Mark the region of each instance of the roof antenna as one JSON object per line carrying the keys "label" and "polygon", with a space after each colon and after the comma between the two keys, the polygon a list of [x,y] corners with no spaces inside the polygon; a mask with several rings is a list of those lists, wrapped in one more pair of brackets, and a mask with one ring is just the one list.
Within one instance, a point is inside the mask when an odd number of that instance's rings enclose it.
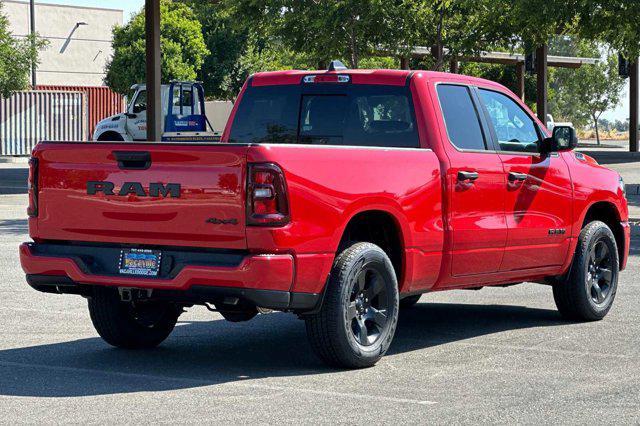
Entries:
{"label": "roof antenna", "polygon": [[343,71],[349,69],[339,60],[334,60],[332,61],[331,61],[329,66],[328,71]]}

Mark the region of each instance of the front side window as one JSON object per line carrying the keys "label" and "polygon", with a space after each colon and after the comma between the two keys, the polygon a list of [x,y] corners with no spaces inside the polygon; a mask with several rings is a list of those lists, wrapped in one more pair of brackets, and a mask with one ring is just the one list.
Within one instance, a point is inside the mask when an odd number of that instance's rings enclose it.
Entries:
{"label": "front side window", "polygon": [[437,90],[439,100],[448,135],[451,142],[455,147],[465,150],[485,150],[486,146],[484,137],[480,123],[479,116],[471,97],[471,94],[468,87],[459,85],[439,84]]}
{"label": "front side window", "polygon": [[132,107],[132,113],[137,114],[147,110],[147,96],[146,91],[141,91],[136,98]]}
{"label": "front side window", "polygon": [[311,86],[302,85],[258,87],[250,87],[243,96],[231,129],[230,141],[252,143],[287,143],[418,148],[419,142],[412,102],[407,88],[402,87],[375,85],[351,85],[320,84]]}
{"label": "front side window", "polygon": [[506,95],[491,90],[479,89],[480,97],[488,111],[491,121],[495,130],[501,151],[528,152],[534,153],[539,152],[539,138],[536,128],[535,123],[527,113],[514,101]]}

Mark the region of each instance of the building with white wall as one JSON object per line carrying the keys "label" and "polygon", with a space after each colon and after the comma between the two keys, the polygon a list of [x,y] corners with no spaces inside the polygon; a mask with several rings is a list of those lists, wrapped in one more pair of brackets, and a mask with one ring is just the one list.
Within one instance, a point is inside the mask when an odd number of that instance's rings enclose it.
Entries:
{"label": "building with white wall", "polygon": [[[37,70],[36,79],[38,85],[91,86],[102,86],[105,75],[105,64],[112,54],[112,27],[123,24],[123,10],[37,3],[35,5],[36,31],[41,37],[49,41],[49,45],[40,55],[40,64]],[[10,30],[15,37],[24,37],[30,33],[30,11],[29,2],[10,0],[3,0],[2,12],[9,18]]]}

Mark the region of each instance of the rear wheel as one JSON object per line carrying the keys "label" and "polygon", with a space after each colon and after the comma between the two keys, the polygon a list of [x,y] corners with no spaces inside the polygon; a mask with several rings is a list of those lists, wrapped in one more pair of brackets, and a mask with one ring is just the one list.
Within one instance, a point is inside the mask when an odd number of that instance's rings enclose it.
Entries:
{"label": "rear wheel", "polygon": [[88,305],[91,319],[97,332],[105,341],[113,346],[130,349],[142,349],[155,347],[167,338],[173,329],[182,310],[171,303],[146,301],[142,302],[122,302],[116,288],[95,287],[92,296],[89,300]]}
{"label": "rear wheel", "polygon": [[317,355],[328,364],[336,367],[359,368],[372,366],[387,352],[394,335],[398,318],[398,286],[394,270],[390,260],[382,249],[372,243],[355,243],[338,255],[333,267],[321,311],[306,319],[306,326],[311,345]]}
{"label": "rear wheel", "polygon": [[562,316],[568,319],[578,321],[591,321],[603,319],[611,308],[616,295],[619,269],[619,261],[617,245],[613,233],[605,223],[599,221],[595,221],[590,223],[581,231],[573,262],[567,278],[556,283],[553,287],[554,300],[558,309]]}

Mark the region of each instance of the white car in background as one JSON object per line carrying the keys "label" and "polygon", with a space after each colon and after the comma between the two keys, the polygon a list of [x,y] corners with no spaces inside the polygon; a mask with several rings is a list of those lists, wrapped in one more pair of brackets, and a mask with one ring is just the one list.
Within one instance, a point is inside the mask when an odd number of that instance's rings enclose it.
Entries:
{"label": "white car in background", "polygon": [[572,122],[555,122],[553,117],[551,114],[547,114],[547,117],[546,126],[549,131],[552,131],[555,126],[566,126],[574,128],[574,126]]}

